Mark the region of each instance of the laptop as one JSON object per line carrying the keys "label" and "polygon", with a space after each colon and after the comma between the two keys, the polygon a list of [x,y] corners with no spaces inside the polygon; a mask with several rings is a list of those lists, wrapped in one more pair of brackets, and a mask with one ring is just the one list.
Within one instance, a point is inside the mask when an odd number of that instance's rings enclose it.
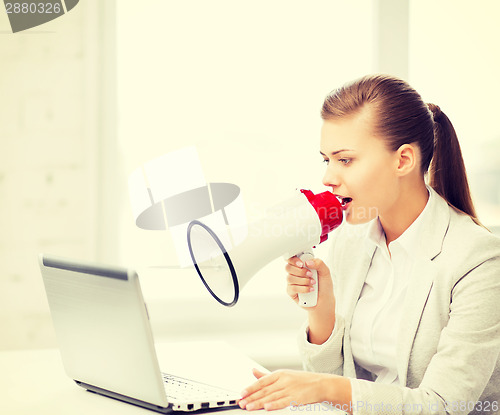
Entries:
{"label": "laptop", "polygon": [[160,372],[147,309],[143,297],[138,276],[134,270],[39,254],[39,263],[64,368],[67,374],[80,386],[90,391],[162,413],[170,413],[176,411],[194,411],[202,409],[236,407],[240,397],[239,393]]}

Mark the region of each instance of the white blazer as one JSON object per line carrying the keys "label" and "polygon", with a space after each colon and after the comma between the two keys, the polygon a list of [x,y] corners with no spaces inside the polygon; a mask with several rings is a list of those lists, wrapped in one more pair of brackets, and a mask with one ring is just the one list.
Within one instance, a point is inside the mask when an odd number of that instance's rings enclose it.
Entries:
{"label": "white blazer", "polygon": [[397,359],[398,377],[402,386],[374,382],[370,373],[354,363],[350,343],[350,328],[354,309],[364,283],[371,260],[364,243],[367,225],[354,225],[344,224],[335,231],[331,243],[331,259],[327,261],[333,278],[336,303],[336,325],[330,338],[321,346],[308,343],[305,329],[298,340],[305,370],[342,375],[351,378],[353,404],[357,414],[398,414],[409,413],[432,414],[500,414],[500,239],[476,224],[468,216],[453,209],[432,189],[434,194],[430,201],[430,220],[422,224],[420,241],[404,304],[402,323],[398,330]]}

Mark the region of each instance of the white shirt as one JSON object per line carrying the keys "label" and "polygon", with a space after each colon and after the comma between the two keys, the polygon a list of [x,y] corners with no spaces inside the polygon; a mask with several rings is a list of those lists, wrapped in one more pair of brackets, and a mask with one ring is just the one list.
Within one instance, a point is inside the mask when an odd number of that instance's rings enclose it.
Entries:
{"label": "white shirt", "polygon": [[399,384],[396,364],[398,360],[396,351],[398,330],[401,323],[403,303],[414,261],[413,253],[418,245],[419,228],[426,219],[429,203],[429,199],[424,210],[403,234],[387,246],[384,232],[378,218],[370,224],[366,241],[367,255],[373,255],[372,262],[359,298],[354,311],[350,333],[353,358],[356,363],[373,374],[375,382]]}

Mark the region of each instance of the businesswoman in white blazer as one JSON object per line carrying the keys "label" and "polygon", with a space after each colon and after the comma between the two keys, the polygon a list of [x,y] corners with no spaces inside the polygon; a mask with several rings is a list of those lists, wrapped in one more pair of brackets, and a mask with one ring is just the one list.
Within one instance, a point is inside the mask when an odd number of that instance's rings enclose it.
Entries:
{"label": "businesswoman in white blazer", "polygon": [[316,409],[309,405],[320,401],[353,414],[500,414],[500,240],[479,224],[472,202],[458,140],[450,120],[437,106],[424,103],[418,93],[403,81],[389,76],[375,75],[362,78],[337,89],[326,97],[322,110],[321,153],[327,165],[323,183],[346,202],[345,221],[331,236],[331,257],[325,262],[318,259],[304,265],[295,257],[287,261],[287,293],[296,301],[298,293],[312,290],[313,281],[305,265],[318,271],[318,302],[316,307],[307,310],[308,322],[299,340],[305,371],[286,370],[265,374],[255,370],[257,381],[242,392],[241,407],[249,410],[264,408],[270,410],[291,406],[292,410]]}

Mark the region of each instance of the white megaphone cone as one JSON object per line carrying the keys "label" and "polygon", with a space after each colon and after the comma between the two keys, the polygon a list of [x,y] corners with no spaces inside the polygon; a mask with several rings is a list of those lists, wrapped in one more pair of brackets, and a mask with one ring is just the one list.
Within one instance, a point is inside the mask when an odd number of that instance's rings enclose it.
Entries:
{"label": "white megaphone cone", "polygon": [[[239,245],[227,250],[218,235],[216,230],[197,220],[191,222],[188,227],[187,234],[189,251],[196,270],[206,287],[216,300],[226,306],[232,306],[237,302],[240,290],[260,269],[273,260],[281,256],[288,258],[296,255],[304,262],[313,258],[312,248],[327,239],[327,234],[341,224],[343,218],[341,202],[329,191],[315,195],[309,190],[302,191],[286,202],[269,209],[264,218],[249,225],[247,238]],[[317,283],[313,292],[299,295],[299,305],[306,307],[314,307],[317,301]],[[317,280],[316,271],[312,270],[313,278]]]}

